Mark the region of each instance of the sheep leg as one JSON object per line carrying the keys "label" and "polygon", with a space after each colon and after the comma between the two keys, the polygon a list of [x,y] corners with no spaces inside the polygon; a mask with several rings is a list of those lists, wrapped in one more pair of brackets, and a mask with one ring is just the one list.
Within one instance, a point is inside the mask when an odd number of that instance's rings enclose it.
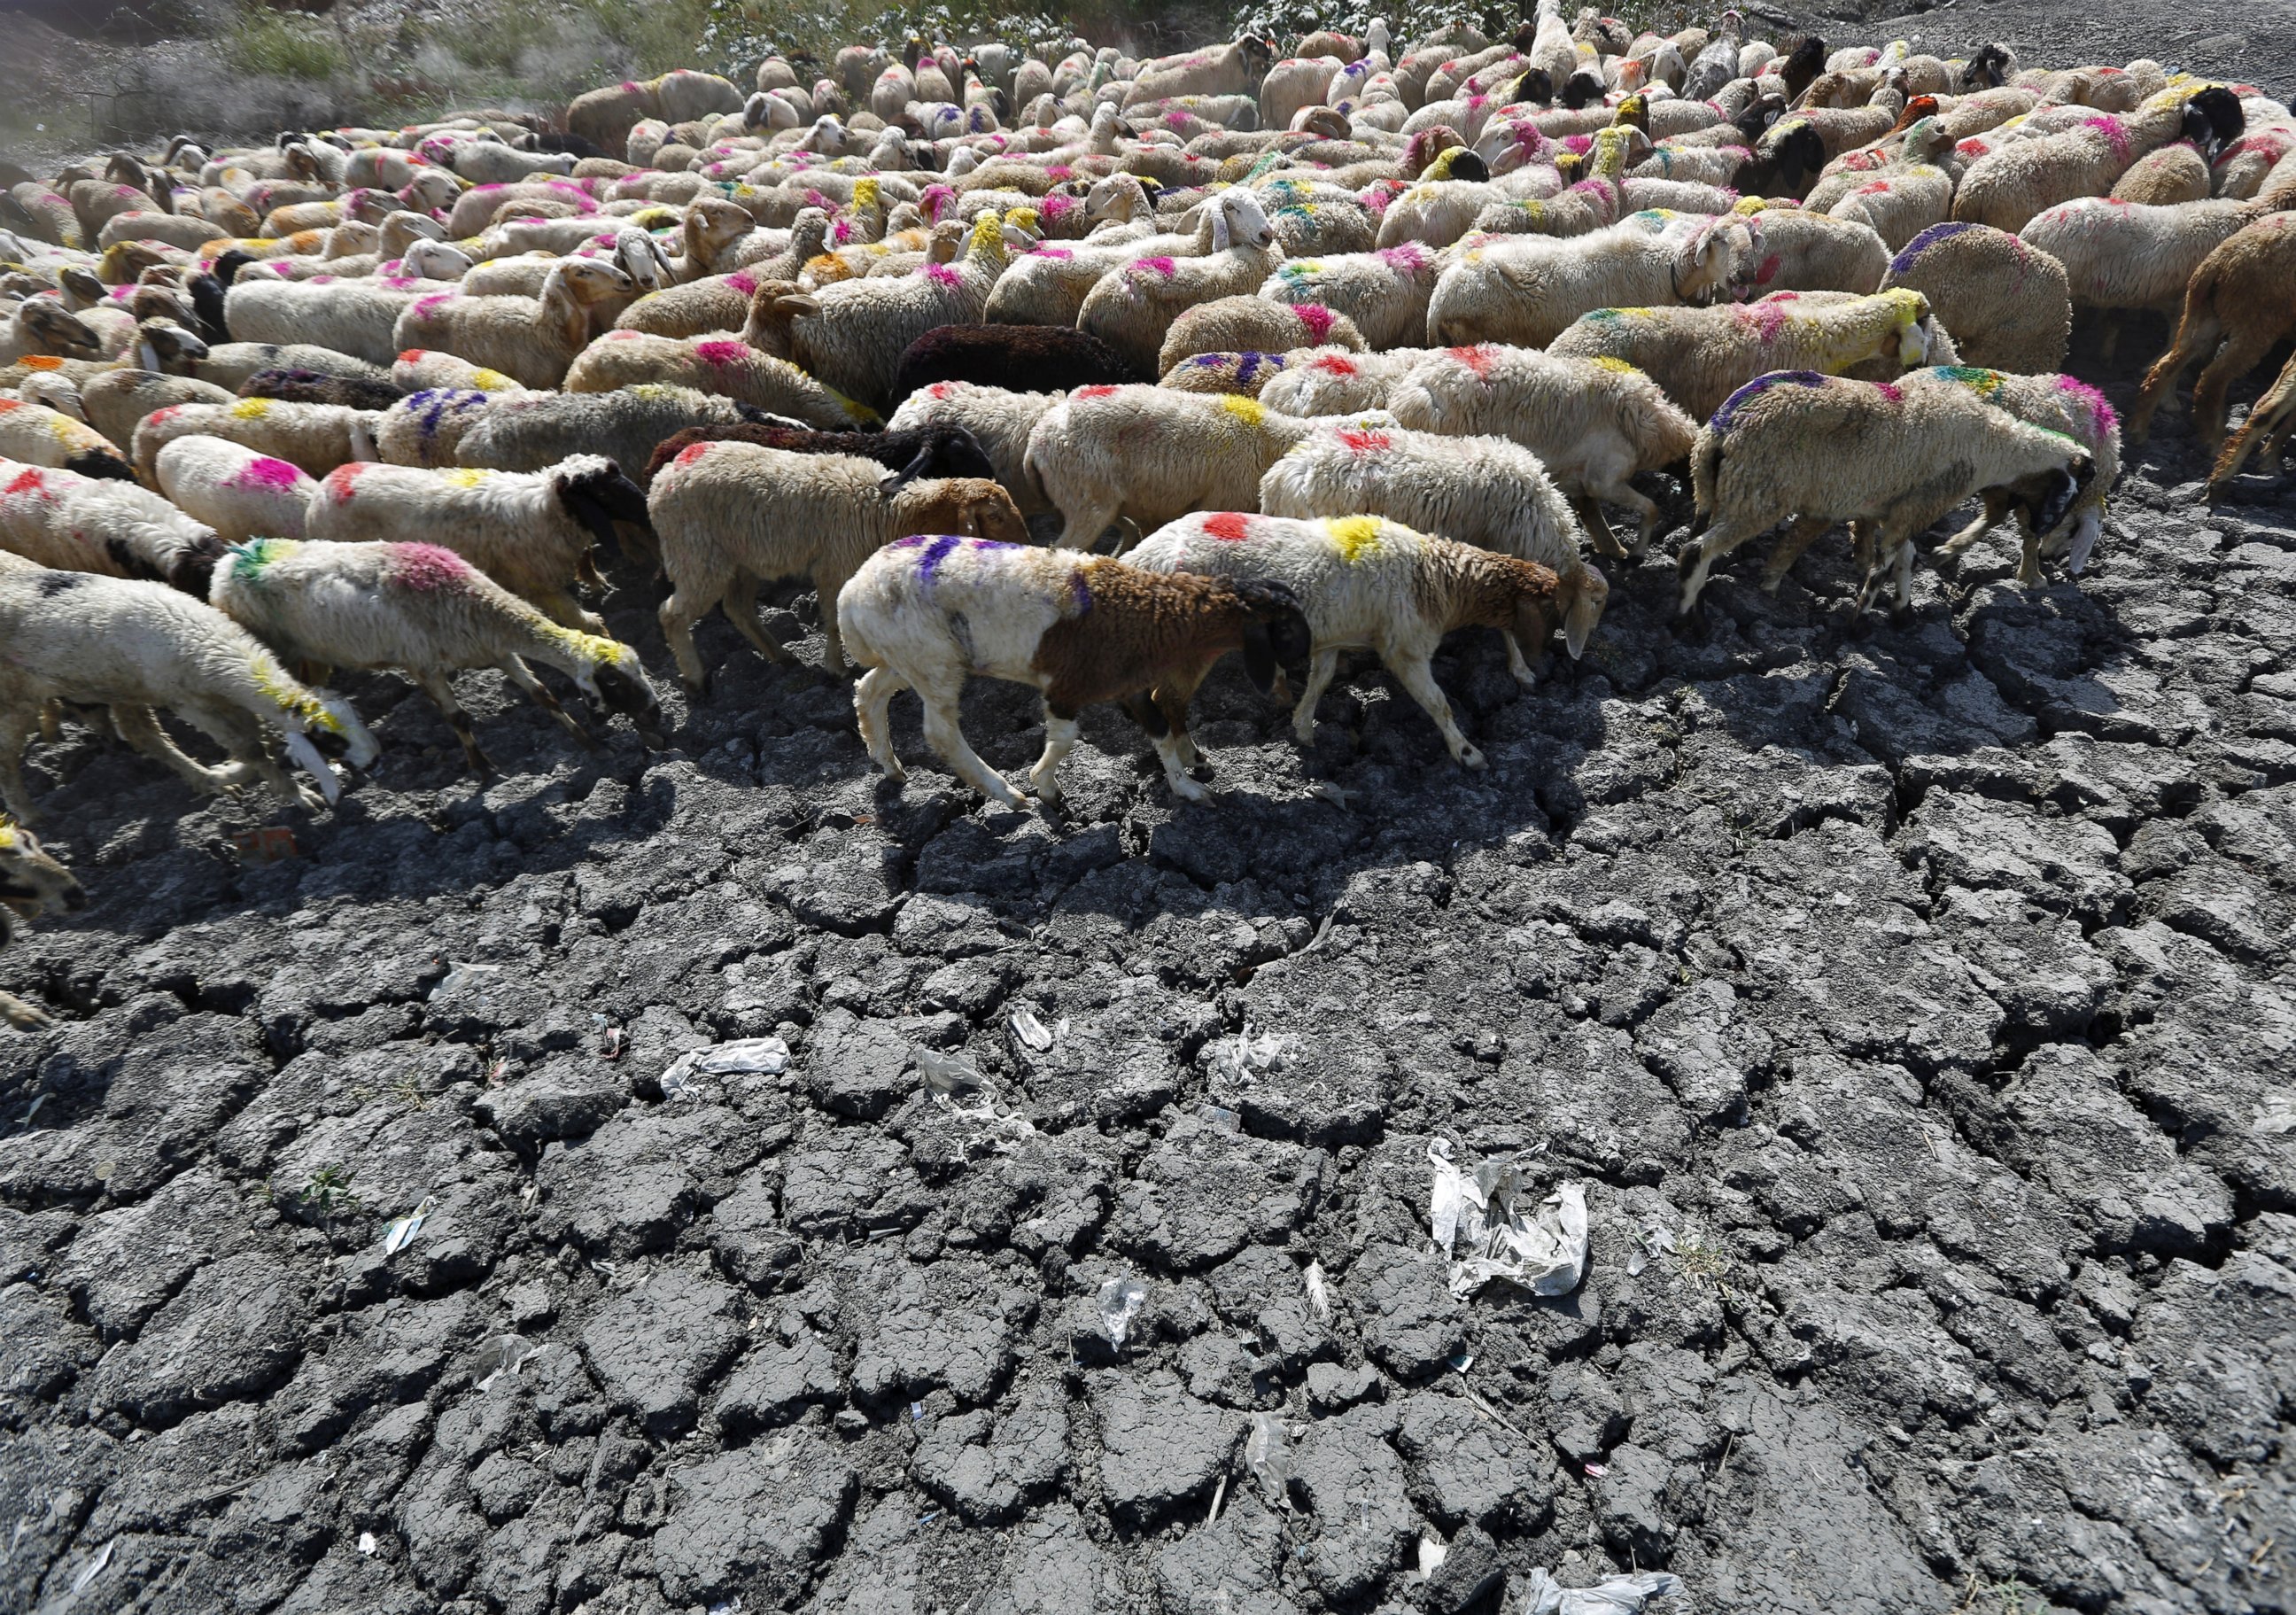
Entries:
{"label": "sheep leg", "polygon": [[956,715],[957,697],[963,681],[961,673],[954,681],[955,688],[917,686],[923,703],[924,730],[929,743],[963,780],[988,798],[1016,810],[1024,805],[1021,795],[977,756],[964,735]]}
{"label": "sheep leg", "polygon": [[726,614],[743,636],[770,661],[793,662],[796,658],[765,632],[758,611],[758,596],[762,579],[745,570],[736,572],[727,586],[726,594]]}
{"label": "sheep leg", "polygon": [[1987,490],[1981,495],[1983,509],[1980,516],[1939,545],[1933,558],[1940,562],[1956,561],[1972,547],[2001,520],[2007,508],[2007,496],[1997,490]]}
{"label": "sheep leg", "polygon": [[496,769],[478,744],[472,720],[457,701],[447,676],[438,669],[406,670],[434,704],[455,733],[463,749],[470,770],[482,779],[492,777]]}
{"label": "sheep leg", "polygon": [[1116,518],[1119,507],[1114,501],[1080,505],[1073,511],[1063,510],[1064,526],[1055,547],[1082,551],[1093,549],[1107,528]]}
{"label": "sheep leg", "polygon": [[1538,667],[1544,664],[1546,654],[1546,646],[1526,646],[1510,627],[1501,631],[1511,676],[1525,689],[1536,688],[1538,681]]}
{"label": "sheep leg", "polygon": [[2228,389],[2263,358],[2272,344],[2269,338],[2250,327],[2232,331],[2218,353],[2203,369],[2194,386],[2192,402],[2193,426],[2202,447],[2213,455],[2225,438]]}
{"label": "sheep leg", "polygon": [[564,728],[586,750],[596,750],[596,743],[585,726],[563,707],[555,696],[518,656],[506,656],[499,665],[508,677]]}
{"label": "sheep leg", "polygon": [[1335,674],[1339,658],[1337,649],[1318,646],[1313,652],[1308,676],[1293,714],[1292,725],[1295,736],[1301,745],[1313,745],[1316,706]]}
{"label": "sheep leg", "polygon": [[1797,519],[1775,545],[1765,566],[1760,585],[1765,592],[1775,594],[1795,563],[1809,546],[1833,525],[1829,519],[1805,517]]}
{"label": "sheep leg", "polygon": [[13,709],[0,715],[0,806],[20,824],[30,826],[37,819],[20,767],[32,733],[47,713],[45,702],[37,716]]}
{"label": "sheep leg", "polygon": [[857,725],[871,758],[891,781],[898,783],[906,780],[906,772],[892,750],[890,734],[889,707],[891,697],[908,685],[887,667],[868,668],[855,689],[855,703]]}
{"label": "sheep leg", "polygon": [[1062,801],[1056,778],[1057,767],[1073,749],[1079,736],[1076,712],[1057,710],[1048,698],[1043,705],[1046,740],[1044,751],[1029,774],[1030,787],[1043,802],[1056,807]]}
{"label": "sheep leg", "polygon": [[1583,492],[1570,503],[1598,551],[1605,556],[1624,559],[1628,553],[1619,542],[1609,526],[1597,501],[1588,494]]}
{"label": "sheep leg", "polygon": [[659,619],[679,670],[680,677],[695,694],[707,694],[708,679],[693,640],[693,625],[718,603],[726,592],[727,581],[722,578],[705,584],[698,580],[680,580],[659,610]]}
{"label": "sheep leg", "polygon": [[1696,605],[1716,562],[1756,534],[1737,532],[1726,519],[1718,518],[1703,535],[1687,544],[1677,560],[1677,570],[1683,583],[1683,592],[1677,609],[1677,616],[1687,616]]}
{"label": "sheep leg", "polygon": [[[151,708],[141,706],[115,706],[109,709],[113,727],[120,740],[134,749],[163,764],[199,791],[217,795],[242,782],[253,771],[247,769],[214,769],[200,763],[183,751],[161,729]],[[185,715],[232,750],[231,739],[227,734],[219,734],[202,718],[209,716],[188,710]]]}
{"label": "sheep leg", "polygon": [[1163,723],[1165,733],[1158,734],[1150,727],[1152,742],[1164,768],[1168,785],[1177,799],[1206,805],[1213,799],[1211,793],[1188,775],[1187,770],[1199,765],[1201,758],[1187,728],[1188,709],[1193,695],[1217,660],[1213,657],[1190,668],[1178,669],[1150,693],[1148,699]]}
{"label": "sheep leg", "polygon": [[2194,317],[2189,308],[2177,331],[2170,349],[2149,369],[2125,425],[2126,441],[2132,446],[2144,442],[2154,411],[2171,395],[2177,380],[2188,366],[2217,348],[2223,327],[2211,316]]}
{"label": "sheep leg", "polygon": [[1426,655],[1396,652],[1382,657],[1400,684],[1437,725],[1453,758],[1465,767],[1480,770],[1488,766],[1483,754],[1469,742],[1457,726],[1447,697],[1435,681]]}
{"label": "sheep leg", "polygon": [[851,666],[845,653],[837,613],[837,603],[844,586],[851,575],[848,574],[816,577],[818,605],[824,636],[823,668],[834,677],[850,676]]}

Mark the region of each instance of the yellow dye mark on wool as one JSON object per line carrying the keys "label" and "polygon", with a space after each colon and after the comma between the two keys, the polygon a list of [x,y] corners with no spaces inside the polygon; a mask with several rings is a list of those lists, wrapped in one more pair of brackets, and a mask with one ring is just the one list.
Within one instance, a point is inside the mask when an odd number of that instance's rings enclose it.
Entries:
{"label": "yellow dye mark on wool", "polygon": [[249,664],[258,692],[283,710],[298,715],[308,722],[332,733],[342,733],[342,722],[309,693],[293,684],[267,655],[258,653]]}
{"label": "yellow dye mark on wool", "polygon": [[442,480],[449,486],[463,488],[477,488],[488,480],[495,474],[491,471],[473,468],[453,468],[442,471]]}
{"label": "yellow dye mark on wool", "polygon": [[1357,563],[1380,547],[1381,519],[1372,516],[1354,516],[1327,520],[1324,524],[1327,534],[1339,550],[1343,560],[1350,565]]}
{"label": "yellow dye mark on wool", "polygon": [[851,205],[857,209],[880,207],[880,181],[873,176],[865,176],[857,181],[853,190]]}
{"label": "yellow dye mark on wool", "polygon": [[59,415],[45,424],[52,437],[60,441],[70,442],[77,439],[82,430],[79,423],[65,416]]}
{"label": "yellow dye mark on wool", "polygon": [[1643,373],[1638,367],[1621,358],[1611,356],[1599,356],[1592,361],[1601,369],[1617,373],[1634,375],[1639,375]]}
{"label": "yellow dye mark on wool", "polygon": [[1266,409],[1258,400],[1239,395],[1223,395],[1219,400],[1221,407],[1240,423],[1250,428],[1258,429],[1263,425]]}
{"label": "yellow dye mark on wool", "polygon": [[272,399],[254,398],[240,400],[232,406],[230,413],[235,418],[245,420],[262,419],[270,413]]}
{"label": "yellow dye mark on wool", "polygon": [[0,849],[13,848],[17,843],[17,832],[14,824],[4,817],[0,817]]}
{"label": "yellow dye mark on wool", "polygon": [[489,369],[481,368],[474,371],[472,375],[472,385],[478,390],[489,391],[505,389],[514,385],[511,379],[501,373]]}
{"label": "yellow dye mark on wool", "polygon": [[536,620],[529,625],[537,633],[565,648],[577,656],[595,665],[619,666],[628,658],[628,649],[619,642],[564,628],[535,612]]}

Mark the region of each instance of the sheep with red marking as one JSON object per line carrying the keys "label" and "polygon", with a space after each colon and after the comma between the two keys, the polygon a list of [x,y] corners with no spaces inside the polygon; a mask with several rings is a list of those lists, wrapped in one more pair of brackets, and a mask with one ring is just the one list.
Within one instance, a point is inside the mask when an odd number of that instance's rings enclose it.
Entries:
{"label": "sheep with red marking", "polygon": [[1086,296],[1077,313],[1076,326],[1100,338],[1128,363],[1144,371],[1152,368],[1173,324],[1186,311],[1220,298],[1255,292],[1284,256],[1260,203],[1249,191],[1239,188],[1218,193],[1208,205],[1213,222],[1210,250],[1201,258],[1142,258],[1103,277]]}
{"label": "sheep with red marking", "polygon": [[162,582],[190,594],[201,594],[223,545],[214,530],[156,493],[126,481],[86,477],[70,471],[0,461],[0,549],[51,569]]}
{"label": "sheep with red marking", "polygon": [[1241,650],[1250,676],[1263,693],[1272,690],[1280,662],[1307,654],[1311,640],[1295,599],[1282,587],[1148,572],[1116,561],[950,535],[919,535],[879,550],[865,562],[838,596],[838,613],[855,656],[865,670],[854,695],[858,726],[873,759],[893,782],[907,777],[892,750],[888,709],[894,694],[914,688],[923,704],[925,739],[964,781],[994,801],[1018,808],[1021,794],[973,752],[959,723],[958,702],[965,679],[976,674],[1032,685],[1042,692],[1046,742],[1029,783],[1042,801],[1060,802],[1056,768],[1078,740],[1078,717],[1085,705],[1119,701],[1151,735],[1175,798],[1205,803],[1211,794],[1185,772],[1196,759],[1178,690],[1193,690],[1221,655]]}

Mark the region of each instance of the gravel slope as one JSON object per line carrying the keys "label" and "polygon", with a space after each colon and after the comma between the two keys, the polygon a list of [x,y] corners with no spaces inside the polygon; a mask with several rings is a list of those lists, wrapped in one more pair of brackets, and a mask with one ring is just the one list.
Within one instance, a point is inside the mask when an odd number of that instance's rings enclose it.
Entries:
{"label": "gravel slope", "polygon": [[[1199,702],[1223,804],[1175,815],[1145,746],[1112,711],[1088,714],[1065,821],[979,811],[930,766],[910,701],[897,706],[908,789],[877,788],[840,685],[761,664],[713,622],[721,682],[660,755],[621,732],[587,756],[488,678],[465,685],[502,780],[477,786],[436,714],[391,680],[354,687],[388,760],[332,817],[194,802],[131,754],[81,738],[37,753],[53,830],[94,900],[0,956],[0,985],[45,997],[65,1023],[0,1048],[0,1608],[50,1610],[945,1611],[1519,1610],[1538,1567],[1570,1586],[1654,1564],[1681,1578],[1673,1611],[2285,1611],[2296,1532],[2286,1435],[2296,1390],[2296,499],[2256,480],[2220,510],[2197,502],[2203,463],[2170,417],[2127,471],[2090,576],[2021,594],[1999,535],[1946,583],[1924,570],[1910,620],[1851,629],[1846,542],[1822,544],[1773,600],[1744,564],[1717,578],[1703,634],[1676,631],[1666,562],[1623,575],[1587,661],[1519,697],[1492,639],[1465,636],[1437,666],[1490,771],[1457,771],[1423,716],[1365,660],[1329,700],[1311,752],[1227,669]],[[1566,1297],[1450,1296],[1427,1238],[1432,1138],[1465,1163],[1518,1157],[1535,1190],[1583,1182],[1593,1226],[1587,1281]],[[1962,7],[1874,29],[2122,58],[2149,45],[2154,7]],[[2285,39],[2233,40],[2247,12],[2184,11],[2167,22],[2191,60],[2296,86]],[[796,1050],[789,1073],[660,1084],[680,1050],[778,1033]],[[992,764],[1016,771],[1042,739],[1019,691],[976,685],[967,727]],[[608,616],[662,665],[644,582],[628,575]],[[2136,328],[2114,368],[2076,358],[2120,403],[2161,332]],[[928,1052],[968,1061],[985,1085],[951,1108],[930,1096]],[[1105,1283],[1147,1286],[1120,1349],[1101,1328]],[[1254,1414],[1283,1422],[1276,1485],[1246,1463]],[[288,823],[296,856],[258,864],[234,835]],[[420,1232],[386,1255],[386,1225],[429,1200]],[[1415,1578],[1423,1536],[1450,1544],[1432,1581]]]}

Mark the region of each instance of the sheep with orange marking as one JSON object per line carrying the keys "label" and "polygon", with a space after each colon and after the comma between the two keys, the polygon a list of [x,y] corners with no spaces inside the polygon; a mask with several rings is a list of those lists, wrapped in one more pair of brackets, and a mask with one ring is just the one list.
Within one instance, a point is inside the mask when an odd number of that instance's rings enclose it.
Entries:
{"label": "sheep with orange marking", "polygon": [[234,547],[217,571],[209,595],[214,607],[283,656],[328,667],[404,672],[425,692],[456,734],[472,773],[484,776],[493,771],[452,691],[448,674],[465,668],[496,667],[586,746],[591,737],[526,665],[529,660],[559,668],[600,709],[627,715],[648,745],[661,744],[659,703],[634,651],[619,642],[560,627],[452,552],[429,544],[340,544],[265,539]]}
{"label": "sheep with orange marking", "polygon": [[837,609],[854,655],[866,670],[853,696],[859,728],[873,759],[893,782],[907,777],[892,750],[888,709],[894,694],[914,688],[922,702],[925,739],[963,781],[996,802],[1018,808],[1021,796],[969,747],[959,722],[958,701],[967,676],[976,674],[1036,686],[1042,693],[1047,742],[1029,776],[1030,788],[1048,805],[1061,801],[1056,768],[1078,740],[1078,717],[1085,705],[1119,701],[1151,735],[1175,798],[1205,803],[1211,794],[1186,774],[1198,755],[1186,732],[1184,690],[1193,691],[1219,656],[1241,650],[1249,676],[1263,693],[1272,691],[1280,663],[1308,653],[1310,635],[1294,597],[1279,586],[1155,573],[1111,560],[950,535],[921,535],[899,540],[871,555],[840,594]]}
{"label": "sheep with orange marking", "polygon": [[[1454,438],[1382,426],[1329,422],[1271,467],[1260,484],[1259,508],[1268,515],[1300,518],[1374,515],[1434,535],[1545,565],[1557,576],[1556,603],[1569,654],[1578,660],[1608,603],[1608,580],[1584,558],[1585,533],[1535,454],[1502,438]],[[1526,686],[1533,681],[1532,665],[1546,654],[1545,644],[1521,644],[1511,636],[1506,639],[1510,670]]]}
{"label": "sheep with orange marking", "polygon": [[[1513,645],[1544,647],[1558,619],[1557,578],[1552,570],[1533,562],[1420,533],[1396,521],[1364,515],[1310,521],[1221,511],[1187,516],[1151,535],[1134,553],[1133,563],[1144,570],[1204,576],[1236,586],[1279,586],[1298,601],[1312,640],[1311,664],[1292,717],[1295,734],[1303,746],[1313,742],[1316,705],[1335,673],[1341,650],[1372,649],[1438,726],[1453,758],[1469,769],[1487,767],[1485,758],[1460,730],[1431,670],[1431,659],[1446,634],[1476,625],[1500,629]],[[1194,686],[1175,680],[1168,693],[1184,707]]]}
{"label": "sheep with orange marking", "polygon": [[808,577],[820,594],[826,668],[840,673],[846,665],[836,603],[839,590],[872,553],[897,538],[919,532],[968,533],[1001,541],[1026,542],[1028,529],[1010,496],[994,481],[963,478],[906,481],[888,491],[885,467],[857,456],[794,453],[735,441],[693,443],[655,475],[647,504],[673,593],[660,608],[660,621],[685,681],[694,690],[704,688],[707,676],[693,642],[693,624],[723,601],[736,628],[769,660],[791,660],[787,651],[767,635],[756,612],[758,584],[787,577]]}
{"label": "sheep with orange marking", "polygon": [[155,483],[166,498],[195,521],[207,524],[226,545],[261,537],[303,537],[306,509],[318,483],[295,465],[226,439],[194,434],[173,439],[159,451],[154,462]]}

